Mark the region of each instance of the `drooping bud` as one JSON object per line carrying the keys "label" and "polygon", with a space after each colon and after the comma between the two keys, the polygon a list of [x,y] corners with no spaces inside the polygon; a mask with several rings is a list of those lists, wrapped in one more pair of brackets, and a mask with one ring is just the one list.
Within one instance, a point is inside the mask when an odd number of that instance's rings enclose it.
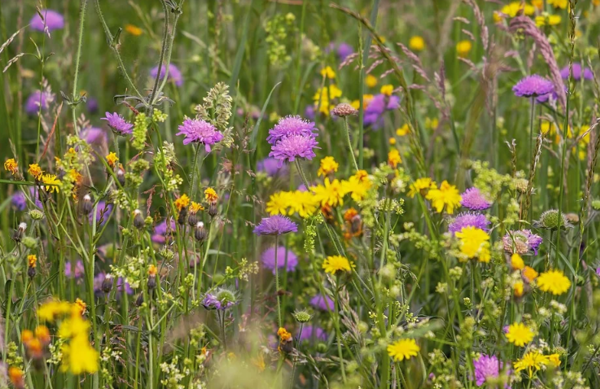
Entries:
{"label": "drooping bud", "polygon": [[206,239],[207,235],[207,233],[203,222],[197,222],[196,227],[194,232],[194,236],[197,241],[202,242]]}
{"label": "drooping bud", "polygon": [[136,229],[141,229],[144,227],[145,223],[141,210],[137,209],[135,210],[134,211],[134,219],[133,223]]}
{"label": "drooping bud", "polygon": [[13,231],[12,238],[15,242],[20,243],[24,236],[25,231],[27,227],[27,224],[23,222],[21,223],[20,223],[17,229]]}
{"label": "drooping bud", "polygon": [[106,274],[101,286],[103,292],[106,294],[110,293],[111,290],[113,286],[113,278],[111,274]]}
{"label": "drooping bud", "polygon": [[116,173],[118,182],[121,186],[125,186],[125,181],[126,183],[125,177],[125,173],[123,169],[119,168]]}
{"label": "drooping bud", "polygon": [[93,208],[93,205],[91,197],[89,194],[87,194],[83,196],[82,208],[82,212],[84,215],[88,215],[92,212]]}

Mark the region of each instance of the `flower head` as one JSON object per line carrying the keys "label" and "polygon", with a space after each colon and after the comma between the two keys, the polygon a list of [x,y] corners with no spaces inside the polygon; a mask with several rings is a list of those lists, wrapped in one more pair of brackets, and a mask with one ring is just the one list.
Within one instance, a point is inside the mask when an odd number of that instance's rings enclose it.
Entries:
{"label": "flower head", "polygon": [[25,109],[27,113],[31,115],[36,115],[40,110],[47,110],[49,107],[49,101],[53,100],[53,95],[48,92],[42,92],[38,90],[30,95],[27,100],[25,104]]}
{"label": "flower head", "polygon": [[449,226],[449,232],[453,233],[460,232],[463,228],[468,227],[475,227],[484,231],[489,231],[489,225],[490,223],[486,216],[481,214],[467,213],[462,213],[457,216],[452,222]]}
{"label": "flower head", "polygon": [[263,218],[259,224],[255,227],[254,232],[257,235],[280,235],[285,234],[291,232],[297,232],[297,225],[292,221],[288,218],[280,215],[275,215],[267,218]]}
{"label": "flower head", "polygon": [[100,120],[106,120],[109,126],[116,134],[120,135],[131,134],[133,129],[134,125],[126,121],[122,116],[117,113],[106,112],[106,116]]}
{"label": "flower head", "polygon": [[277,250],[277,258],[275,255],[275,248],[271,247],[264,251],[261,256],[261,259],[264,267],[271,270],[275,273],[275,268],[277,267],[281,270],[285,270],[289,272],[294,271],[298,263],[298,260],[296,255],[293,251],[289,250],[282,246],[279,246]]}
{"label": "flower head", "polygon": [[180,211],[184,208],[186,208],[188,207],[190,202],[190,198],[185,194],[182,194],[180,197],[175,200],[174,204],[178,211]]}
{"label": "flower head", "polygon": [[549,292],[555,295],[560,295],[568,291],[571,285],[570,280],[564,275],[562,271],[558,270],[551,270],[540,274],[537,280],[537,284],[540,289],[545,292]]}
{"label": "flower head", "polygon": [[548,94],[554,92],[554,86],[551,81],[539,75],[535,74],[534,75],[528,76],[522,79],[513,87],[513,91],[516,96],[521,97],[536,97]]}
{"label": "flower head", "polygon": [[538,235],[534,234],[529,230],[523,229],[524,230],[513,231],[509,231],[503,238],[504,250],[509,253],[514,253],[525,254],[532,251],[537,255],[537,250],[539,246],[542,242],[542,238]]}
{"label": "flower head", "polygon": [[257,171],[266,173],[269,177],[282,176],[287,174],[288,170],[288,166],[281,164],[276,158],[267,157],[257,163]]}
{"label": "flower head", "polygon": [[428,177],[423,178],[419,178],[414,182],[410,185],[410,189],[407,195],[413,199],[416,194],[420,194],[424,196],[429,189],[436,189],[437,187],[436,183]]}
{"label": "flower head", "polygon": [[405,359],[409,359],[413,357],[418,355],[420,348],[416,343],[415,339],[402,339],[388,345],[387,349],[389,356],[393,358],[394,361],[401,361]]}
{"label": "flower head", "polygon": [[320,202],[322,206],[328,206],[333,207],[339,205],[343,205],[343,198],[349,191],[347,187],[343,183],[336,179],[332,181],[329,180],[329,178],[325,178],[324,185],[319,185],[311,188],[316,200]]}
{"label": "flower head", "polygon": [[47,29],[47,31],[51,31],[60,29],[64,28],[64,19],[63,15],[56,11],[48,9],[42,9],[40,12],[43,16],[43,20],[37,12],[30,21],[30,26],[32,30],[43,32]]}
{"label": "flower head", "polygon": [[498,361],[497,357],[493,355],[489,356],[483,353],[478,359],[474,359],[473,363],[475,370],[475,380],[477,386],[481,386],[485,383],[488,378],[497,378],[499,375],[499,371],[502,367],[502,363]]}
{"label": "flower head", "polygon": [[318,294],[311,298],[310,303],[311,306],[320,310],[325,311],[329,311],[333,310],[334,306],[334,301],[329,296],[325,295]]}
{"label": "flower head", "polygon": [[211,152],[211,146],[219,142],[224,138],[223,134],[216,129],[212,124],[200,119],[185,119],[182,125],[178,126],[179,132],[175,135],[184,135],[183,145],[186,145],[194,142],[204,144],[206,152]]}
{"label": "flower head", "polygon": [[325,260],[322,266],[325,272],[334,275],[338,272],[351,272],[355,265],[350,262],[347,258],[337,255],[333,256],[328,256]]}
{"label": "flower head", "polygon": [[42,175],[43,175],[43,171],[39,165],[37,164],[30,164],[28,169],[28,173],[33,176],[36,180],[40,180]]}
{"label": "flower head", "polygon": [[403,162],[402,161],[401,157],[398,150],[394,148],[389,151],[388,156],[388,165],[395,169],[399,163]]}
{"label": "flower head", "polygon": [[368,106],[366,101],[364,102],[366,106],[364,113],[364,119],[363,121],[365,126],[372,126],[374,130],[380,128],[383,124],[383,114],[387,111],[397,109],[400,105],[400,98],[395,95],[388,96],[382,93],[374,96],[368,102]]}
{"label": "flower head", "polygon": [[298,339],[300,342],[305,341],[317,340],[318,341],[326,341],[328,337],[326,332],[320,327],[311,325],[306,325],[302,327],[302,331],[298,335]]}
{"label": "flower head", "polygon": [[271,129],[269,131],[269,135],[267,136],[267,140],[271,145],[275,145],[280,141],[285,138],[292,135],[300,135],[315,138],[317,129],[315,127],[315,123],[307,121],[299,116],[287,116],[280,119],[276,125]]}
{"label": "flower head", "polygon": [[324,176],[337,172],[339,165],[332,156],[327,156],[320,161],[320,167],[318,171],[318,176]]}
{"label": "flower head", "polygon": [[[593,74],[591,70],[586,67],[584,69],[580,63],[572,63],[573,74],[573,78],[577,81],[581,80],[582,76],[586,80],[593,80]],[[569,66],[565,66],[560,70],[561,78],[566,80],[569,78],[570,70]]]}
{"label": "flower head", "polygon": [[50,193],[58,193],[61,182],[58,179],[56,175],[48,174],[43,174],[40,179],[40,180],[43,184],[46,191]]}
{"label": "flower head", "polygon": [[525,266],[524,262],[522,258],[518,253],[514,253],[511,257],[510,261],[511,267],[514,270],[521,270],[525,268]]}
{"label": "flower head", "polygon": [[273,146],[269,156],[274,158],[282,162],[286,161],[291,162],[295,161],[298,158],[304,158],[310,160],[316,156],[314,149],[317,148],[318,143],[313,136],[291,135],[282,139]]}
{"label": "flower head", "polygon": [[117,162],[118,162],[118,158],[115,152],[111,152],[105,157],[109,166],[113,168],[115,167]]}
{"label": "flower head", "polygon": [[524,346],[532,341],[534,337],[534,333],[532,329],[522,323],[514,323],[509,326],[506,336],[509,342],[514,344],[519,347],[523,347]]}
{"label": "flower head", "polygon": [[[177,87],[183,86],[183,79],[182,74],[178,67],[172,64],[169,64],[168,69],[168,79],[174,82]],[[150,72],[150,77],[156,78],[158,74],[158,65],[157,67],[152,68]],[[160,79],[164,79],[166,71],[166,66],[161,66]]]}
{"label": "flower head", "polygon": [[530,377],[532,377],[533,373],[541,369],[549,363],[549,358],[536,350],[534,350],[526,353],[520,360],[516,361],[513,365],[517,373],[523,370],[527,370]]}
{"label": "flower head", "polygon": [[454,234],[459,240],[459,246],[461,254],[465,256],[467,259],[478,258],[479,261],[486,263],[490,261],[489,241],[491,237],[483,230],[476,227],[469,226],[463,228]]}
{"label": "flower head", "polygon": [[420,36],[412,36],[409,41],[409,48],[414,51],[422,51],[425,47],[425,43],[424,39]]}
{"label": "flower head", "polygon": [[443,181],[438,190],[433,188],[428,191],[426,198],[431,201],[432,205],[438,213],[441,213],[445,207],[448,214],[452,214],[455,208],[460,204],[461,198],[460,194],[455,186],[451,185],[446,181]]}
{"label": "flower head", "polygon": [[479,189],[475,187],[473,187],[466,190],[461,196],[462,197],[461,204],[462,206],[471,210],[477,211],[481,211],[490,208],[492,204],[484,197]]}

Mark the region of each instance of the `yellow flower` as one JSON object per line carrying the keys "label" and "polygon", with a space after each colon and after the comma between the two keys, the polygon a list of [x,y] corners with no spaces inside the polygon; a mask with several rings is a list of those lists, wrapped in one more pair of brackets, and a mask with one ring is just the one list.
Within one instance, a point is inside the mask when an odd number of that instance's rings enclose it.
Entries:
{"label": "yellow flower", "polygon": [[278,338],[279,336],[280,341],[286,341],[290,339],[291,339],[292,335],[283,327],[280,327],[277,332]]}
{"label": "yellow flower", "polygon": [[548,358],[539,352],[534,350],[526,353],[522,358],[514,363],[515,372],[519,372],[526,369],[528,370],[529,377],[532,377],[534,372],[539,370],[549,362]]}
{"label": "yellow flower", "polygon": [[534,336],[534,332],[527,326],[522,323],[514,323],[509,326],[506,336],[509,342],[514,344],[519,347],[522,347],[529,343],[533,340]]}
{"label": "yellow flower", "polygon": [[517,281],[513,286],[514,295],[515,297],[519,297],[523,296],[524,292],[524,283],[521,281]]}
{"label": "yellow flower", "polygon": [[204,191],[205,199],[208,203],[213,203],[218,201],[219,197],[215,190],[214,189],[209,187]]}
{"label": "yellow flower", "polygon": [[407,360],[413,357],[418,355],[420,348],[416,343],[415,339],[402,339],[393,343],[387,347],[388,355],[393,358],[394,361],[401,361],[405,359]]}
{"label": "yellow flower", "polygon": [[289,214],[291,215],[296,211],[301,218],[306,218],[312,215],[316,212],[318,208],[320,203],[318,199],[312,193],[308,191],[300,191],[298,190],[290,194],[289,198],[290,209]]}
{"label": "yellow flower", "polygon": [[74,304],[75,308],[73,309],[76,309],[80,315],[83,315],[86,311],[87,306],[85,302],[79,298],[77,298]]}
{"label": "yellow flower", "polygon": [[424,39],[420,36],[412,36],[409,41],[409,48],[414,51],[422,51],[425,47],[425,43]]}
{"label": "yellow flower", "polygon": [[190,213],[195,214],[200,211],[204,210],[204,207],[199,203],[192,201],[190,206],[189,209]]}
{"label": "yellow flower", "polygon": [[325,176],[327,175],[338,171],[339,164],[337,163],[333,157],[329,156],[327,156],[320,161],[320,167],[318,171],[318,176]]}
{"label": "yellow flower", "polygon": [[426,176],[425,178],[420,178],[410,185],[410,189],[408,193],[408,197],[414,198],[415,195],[419,193],[423,196],[428,189],[437,189],[436,183]]}
{"label": "yellow flower", "polygon": [[404,124],[404,125],[396,130],[396,135],[400,136],[404,136],[408,134],[410,130],[408,124]]}
{"label": "yellow flower", "polygon": [[342,184],[344,188],[347,193],[351,193],[351,196],[354,201],[359,201],[363,200],[366,196],[369,190],[372,186],[372,182],[369,180],[367,172],[364,170],[359,170],[356,174],[350,177],[347,181],[343,181]]}
{"label": "yellow flower", "polygon": [[57,317],[65,315],[71,312],[71,304],[67,302],[63,302],[58,300],[49,300],[40,306],[37,311],[37,315],[40,320],[43,321],[53,322]]}
{"label": "yellow flower", "polygon": [[381,93],[387,96],[391,96],[394,90],[394,89],[393,85],[389,84],[388,84],[381,86],[380,93]]}
{"label": "yellow flower", "polygon": [[116,163],[117,161],[118,163],[118,158],[115,152],[110,152],[106,157],[107,162],[109,166],[114,168]]}
{"label": "yellow flower", "polygon": [[315,102],[315,107],[319,107],[319,112],[329,115],[330,101],[342,96],[341,90],[334,84],[331,85],[319,88],[313,97],[313,101]]}
{"label": "yellow flower", "polygon": [[548,4],[552,5],[553,7],[562,9],[566,9],[568,4],[568,0],[548,0]]}
{"label": "yellow flower", "polygon": [[546,26],[544,25],[549,25],[551,26],[560,24],[562,19],[560,15],[539,15],[541,16],[536,16],[535,21],[537,27]]}
{"label": "yellow flower", "polygon": [[351,272],[354,266],[347,258],[337,255],[333,256],[328,256],[325,260],[322,266],[325,272],[334,275],[339,271],[342,272]]}
{"label": "yellow flower", "polygon": [[458,42],[456,46],[456,50],[457,52],[460,57],[466,57],[469,53],[472,48],[472,44],[470,40],[463,40],[459,42]]}
{"label": "yellow flower", "polygon": [[266,368],[266,364],[264,359],[264,355],[261,353],[259,353],[256,357],[251,359],[251,363],[260,371],[258,372],[263,372]]}
{"label": "yellow flower", "polygon": [[489,242],[490,236],[484,231],[478,228],[471,226],[463,228],[461,231],[455,233],[455,235],[459,240],[459,246],[461,253],[470,259],[473,258],[478,258],[480,262],[484,262],[486,263],[490,261]]}
{"label": "yellow flower", "polygon": [[370,74],[369,73],[366,77],[365,82],[368,87],[371,88],[375,87],[377,85],[378,81],[376,77]]}
{"label": "yellow flower", "polygon": [[37,181],[42,176],[43,172],[39,165],[37,164],[30,164],[29,167],[28,171]]}
{"label": "yellow flower", "polygon": [[9,158],[11,159],[7,159],[4,163],[4,168],[5,170],[10,172],[13,176],[18,172],[18,165],[17,161],[13,158]]}
{"label": "yellow flower", "polygon": [[394,137],[390,137],[388,140],[389,144],[391,145],[395,145],[396,143],[396,139]]}
{"label": "yellow flower", "polygon": [[532,0],[531,3],[533,6],[539,10],[541,10],[543,7],[544,0]]}
{"label": "yellow flower", "polygon": [[336,75],[335,71],[329,66],[327,66],[320,71],[321,76],[331,79],[334,79]]}
{"label": "yellow flower", "polygon": [[98,353],[90,344],[86,335],[79,335],[70,340],[69,344],[64,344],[61,349],[63,356],[62,358],[61,371],[65,372],[68,371],[75,375],[86,373],[94,373],[98,371]]}
{"label": "yellow flower", "polygon": [[287,208],[291,205],[290,197],[290,193],[282,191],[274,193],[270,196],[269,201],[266,205],[266,211],[271,215],[275,215],[280,214],[285,215],[287,212]]}
{"label": "yellow flower", "polygon": [[45,190],[48,192],[52,193],[56,192],[57,193],[59,192],[59,188],[60,182],[57,178],[56,175],[48,174],[43,174],[40,179],[45,186]]}
{"label": "yellow flower", "polygon": [[556,367],[559,367],[561,363],[559,354],[552,354],[547,356],[549,362]]}
{"label": "yellow flower", "polygon": [[155,265],[151,264],[148,269],[148,275],[151,276],[156,276],[157,274],[158,269],[157,268]]}
{"label": "yellow flower", "polygon": [[190,203],[190,199],[186,194],[182,194],[179,198],[175,200],[175,205],[178,211],[180,211],[184,208],[187,208]]}
{"label": "yellow flower", "polygon": [[144,31],[140,28],[136,26],[129,24],[127,24],[125,28],[126,31],[131,34],[135,36],[140,36],[143,32]]}
{"label": "yellow flower", "polygon": [[514,253],[511,257],[511,266],[513,270],[522,270],[525,266],[524,262],[522,258],[518,253]]}
{"label": "yellow flower", "polygon": [[425,128],[431,130],[436,130],[439,124],[439,120],[436,118],[431,118],[427,117],[425,120]]}
{"label": "yellow flower", "polygon": [[398,150],[397,149],[393,149],[389,151],[388,156],[388,163],[392,168],[396,168],[398,164],[402,162],[402,160]]}
{"label": "yellow flower", "polygon": [[537,284],[540,290],[551,293],[554,295],[560,295],[568,291],[571,285],[570,280],[564,275],[562,271],[558,270],[552,270],[542,273],[537,279]]}
{"label": "yellow flower", "polygon": [[536,271],[532,268],[528,266],[525,266],[521,273],[524,278],[529,282],[531,282],[535,280],[538,276],[538,272]]}
{"label": "yellow flower", "polygon": [[31,254],[27,256],[28,267],[31,268],[36,268],[37,258],[35,254]]}
{"label": "yellow flower", "polygon": [[451,185],[446,181],[443,181],[439,189],[435,188],[430,189],[427,194],[426,198],[431,201],[432,205],[438,213],[441,213],[445,207],[448,214],[453,214],[454,208],[460,206],[461,197],[458,190],[455,186]]}
{"label": "yellow flower", "polygon": [[316,200],[318,200],[321,204],[323,206],[327,205],[333,207],[338,205],[343,205],[343,198],[348,192],[344,184],[343,186],[340,181],[336,179],[332,182],[327,178],[325,178],[324,185],[319,185],[311,188],[311,189],[315,195]]}

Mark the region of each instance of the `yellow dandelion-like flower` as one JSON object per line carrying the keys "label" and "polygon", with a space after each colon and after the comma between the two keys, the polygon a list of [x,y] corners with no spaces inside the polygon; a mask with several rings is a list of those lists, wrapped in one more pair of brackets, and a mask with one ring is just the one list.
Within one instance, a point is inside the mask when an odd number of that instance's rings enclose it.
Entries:
{"label": "yellow dandelion-like flower", "polygon": [[410,127],[407,125],[409,124],[404,124],[404,125],[396,130],[396,135],[400,136],[404,136],[408,134],[410,131]]}
{"label": "yellow dandelion-like flower", "polygon": [[337,255],[333,256],[328,256],[325,260],[322,266],[325,272],[334,275],[338,272],[351,272],[355,265],[350,262],[347,258]]}
{"label": "yellow dandelion-like flower", "polygon": [[388,355],[394,359],[394,361],[401,361],[405,359],[407,360],[418,355],[420,348],[416,343],[415,339],[402,339],[393,343],[387,347]]}
{"label": "yellow dandelion-like flower", "polygon": [[391,96],[394,90],[394,86],[390,84],[386,84],[381,87],[380,92],[381,93],[387,96]]}
{"label": "yellow dandelion-like flower", "polygon": [[331,182],[329,178],[325,178],[324,185],[319,185],[311,188],[311,189],[315,195],[315,198],[320,202],[322,206],[328,206],[333,207],[339,205],[343,205],[343,198],[348,192],[345,185],[341,185],[343,183],[336,179]]}
{"label": "yellow dandelion-like flower", "polygon": [[186,194],[182,194],[179,198],[175,200],[175,205],[178,211],[180,211],[184,208],[186,208],[188,207],[190,203],[190,199]]}
{"label": "yellow dandelion-like flower", "polygon": [[520,270],[524,269],[525,265],[523,260],[521,256],[517,253],[514,253],[511,257],[511,266],[513,270]]}
{"label": "yellow dandelion-like flower", "polygon": [[[368,74],[365,79],[365,81],[366,85],[370,88],[372,88],[376,86],[378,82],[377,77],[374,76],[370,74]],[[358,109],[357,107],[356,109]]]}
{"label": "yellow dandelion-like flower", "polygon": [[521,281],[517,281],[513,286],[514,296],[517,297],[522,297],[524,293],[524,283]]}
{"label": "yellow dandelion-like flower", "polygon": [[135,36],[139,36],[142,35],[143,31],[142,29],[134,25],[128,24],[125,26],[125,30],[129,33]]}
{"label": "yellow dandelion-like flower", "polygon": [[483,230],[472,226],[463,228],[461,231],[455,233],[455,235],[459,240],[459,246],[461,253],[465,255],[468,258],[478,258],[480,262],[489,262],[490,258],[489,245],[490,235]]}
{"label": "yellow dandelion-like flower", "polygon": [[539,275],[537,279],[537,284],[540,290],[551,293],[554,295],[560,295],[568,291],[571,285],[570,280],[564,275],[562,271],[558,270],[550,270]]}
{"label": "yellow dandelion-like flower", "polygon": [[27,256],[28,267],[33,268],[37,267],[36,266],[37,261],[37,257],[35,254],[31,254]]}
{"label": "yellow dandelion-like flower", "polygon": [[148,269],[148,275],[151,276],[156,276],[158,271],[157,267],[155,265],[151,264]]}
{"label": "yellow dandelion-like flower", "polygon": [[204,207],[199,203],[192,201],[190,206],[189,209],[190,213],[195,214],[200,211],[204,210]]}
{"label": "yellow dandelion-like flower", "polygon": [[515,372],[519,372],[523,370],[527,370],[530,377],[544,366],[549,363],[548,357],[537,351],[530,351],[525,354],[522,358],[514,363]]}
{"label": "yellow dandelion-like flower", "polygon": [[291,203],[290,196],[289,192],[282,191],[274,193],[270,196],[269,200],[266,205],[266,211],[271,215],[275,215],[280,214],[285,215]]}
{"label": "yellow dandelion-like flower", "polygon": [[92,374],[98,371],[98,353],[90,344],[86,336],[82,335],[77,335],[69,343],[62,346],[61,351],[63,355],[61,369],[64,372],[68,371],[75,375],[86,373]]}
{"label": "yellow dandelion-like flower", "polygon": [[390,137],[388,140],[389,144],[391,145],[395,145],[397,143],[395,138],[394,137]]}
{"label": "yellow dandelion-like flower", "polygon": [[522,323],[514,323],[509,326],[506,336],[509,342],[514,344],[519,347],[523,347],[524,346],[532,341],[534,337],[534,333],[532,329]]}
{"label": "yellow dandelion-like flower", "polygon": [[30,164],[28,169],[28,173],[34,177],[35,179],[39,180],[42,175],[43,175],[43,171],[39,165],[37,164]]}
{"label": "yellow dandelion-like flower", "polygon": [[336,73],[335,72],[330,66],[327,66],[320,71],[321,76],[325,77],[326,78],[333,79],[336,77]]}
{"label": "yellow dandelion-like flower", "polygon": [[461,57],[465,57],[468,55],[472,48],[472,42],[469,40],[463,40],[459,42],[458,42],[456,46],[456,50],[458,55]]}
{"label": "yellow dandelion-like flower", "polygon": [[548,0],[548,4],[552,5],[555,8],[566,9],[568,5],[568,0]]}
{"label": "yellow dandelion-like flower", "polygon": [[291,192],[289,197],[290,201],[289,203],[290,207],[289,213],[290,215],[296,212],[302,218],[306,218],[315,214],[319,207],[320,201],[316,198],[314,194],[308,191],[296,191],[292,193]]}
{"label": "yellow dandelion-like flower", "polygon": [[46,191],[52,193],[57,193],[59,192],[60,180],[57,179],[56,175],[48,174],[43,174],[40,179],[40,181],[44,184],[45,188]]}
{"label": "yellow dandelion-like flower", "polygon": [[218,201],[219,197],[215,190],[214,189],[209,187],[204,191],[205,199],[208,203],[212,203]]}
{"label": "yellow dandelion-like flower", "polygon": [[541,27],[547,25],[551,26],[560,24],[562,20],[561,16],[559,15],[539,15],[541,16],[536,16],[535,21],[535,23],[537,27]]}
{"label": "yellow dandelion-like flower", "polygon": [[115,152],[111,152],[105,157],[109,166],[114,168],[116,164],[117,161],[118,163],[118,158]]}
{"label": "yellow dandelion-like flower", "polygon": [[425,43],[424,39],[420,36],[412,36],[409,41],[409,48],[414,51],[422,51],[425,47]]}
{"label": "yellow dandelion-like flower", "polygon": [[359,170],[356,174],[352,176],[347,180],[342,182],[342,186],[343,185],[346,192],[351,194],[352,199],[355,201],[359,201],[363,200],[366,196],[369,190],[372,186],[372,183],[368,177],[368,173],[364,170]]}
{"label": "yellow dandelion-like flower", "polygon": [[391,149],[388,154],[388,163],[392,168],[396,168],[398,164],[402,162],[402,160],[399,151],[396,149]]}
{"label": "yellow dandelion-like flower", "polygon": [[427,199],[431,201],[432,205],[438,213],[441,213],[445,206],[447,214],[453,214],[454,208],[460,206],[461,197],[458,190],[455,186],[451,185],[446,181],[443,181],[439,189],[435,188],[430,189],[426,196]]}
{"label": "yellow dandelion-like flower", "polygon": [[333,157],[329,156],[328,156],[320,160],[320,167],[318,171],[318,176],[325,176],[327,175],[338,171],[339,164],[337,163]]}
{"label": "yellow dandelion-like flower", "polygon": [[425,195],[426,190],[438,188],[435,182],[426,176],[425,178],[420,178],[410,185],[409,189],[408,196],[412,198],[417,194]]}
{"label": "yellow dandelion-like flower", "polygon": [[14,176],[18,171],[18,162],[13,158],[9,158],[11,159],[7,159],[4,163],[4,169],[9,172]]}
{"label": "yellow dandelion-like flower", "polygon": [[525,266],[522,271],[521,273],[524,278],[529,282],[533,282],[538,276],[538,272],[534,269],[528,266]]}

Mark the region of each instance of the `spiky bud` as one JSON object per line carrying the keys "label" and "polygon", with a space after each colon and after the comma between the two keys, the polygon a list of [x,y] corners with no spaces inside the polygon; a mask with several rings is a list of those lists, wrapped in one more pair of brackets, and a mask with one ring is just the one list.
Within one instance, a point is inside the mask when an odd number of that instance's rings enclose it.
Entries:
{"label": "spiky bud", "polygon": [[356,115],[359,112],[353,107],[347,103],[342,103],[338,105],[332,110],[332,114],[339,117],[343,117]]}

